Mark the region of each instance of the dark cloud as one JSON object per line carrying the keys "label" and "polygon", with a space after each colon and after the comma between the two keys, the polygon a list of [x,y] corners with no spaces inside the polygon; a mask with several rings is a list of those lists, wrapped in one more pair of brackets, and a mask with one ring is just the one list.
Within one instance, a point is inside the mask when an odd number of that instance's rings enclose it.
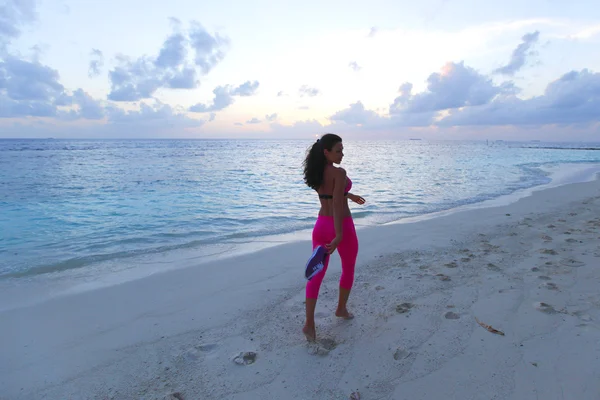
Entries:
{"label": "dark cloud", "polygon": [[14,39],[20,36],[22,31],[23,26],[33,22],[36,20],[36,0],[3,0],[0,4],[0,50],[1,50]]}
{"label": "dark cloud", "polygon": [[320,93],[319,89],[315,88],[308,87],[307,85],[303,85],[299,90],[299,93],[301,97],[307,96],[312,97],[314,97],[320,94]]}
{"label": "dark cloud", "polygon": [[526,34],[522,37],[522,41],[513,52],[510,60],[508,64],[493,71],[496,73],[512,76],[517,72],[525,65],[526,61],[526,57],[535,53],[530,51],[531,47],[538,41],[539,37],[539,30],[531,33]]}
{"label": "dark cloud", "polygon": [[349,63],[349,67],[356,72],[360,71],[361,69],[361,67],[356,63],[358,62],[353,61]]}
{"label": "dark cloud", "polygon": [[[165,39],[157,57],[144,56],[134,59],[121,55],[117,57],[117,66],[109,74],[111,82],[111,91],[107,97],[112,101],[136,101],[152,97],[159,88],[183,89],[190,89],[197,88],[199,84],[198,75],[204,75],[211,71],[225,56],[224,48],[228,43],[227,39],[221,38],[218,34],[212,35],[196,22],[192,22],[192,26],[187,35],[179,31],[180,21],[171,17],[171,21],[176,31]],[[188,47],[195,53],[193,63],[188,62]],[[200,72],[195,68],[199,68]]]}
{"label": "dark cloud", "polygon": [[255,118],[251,118],[253,119],[247,121],[246,123],[249,124],[257,124],[262,122],[262,121],[254,117]]}
{"label": "dark cloud", "polygon": [[270,115],[266,115],[265,118],[267,121],[271,122],[276,120],[278,116],[278,114],[276,113],[274,113]]}
{"label": "dark cloud", "polygon": [[100,50],[96,49],[92,49],[91,54],[91,59],[89,65],[88,72],[88,76],[91,78],[98,76],[101,72],[101,68],[103,67],[104,63],[104,59],[103,54]]}
{"label": "dark cloud", "polygon": [[501,93],[512,90],[515,86],[498,86],[494,84],[492,79],[461,63],[446,63],[442,73],[434,73],[429,76],[427,90],[421,93],[411,94],[412,86],[409,82],[401,86],[400,95],[394,101],[390,108],[390,114],[430,112],[468,106],[476,106],[485,104]]}
{"label": "dark cloud", "polygon": [[197,103],[189,108],[189,111],[199,113],[212,112],[222,110],[234,103],[234,96],[251,96],[255,93],[259,85],[258,81],[252,82],[248,81],[237,87],[231,87],[230,85],[220,86],[216,87],[213,91],[215,96],[212,104]]}

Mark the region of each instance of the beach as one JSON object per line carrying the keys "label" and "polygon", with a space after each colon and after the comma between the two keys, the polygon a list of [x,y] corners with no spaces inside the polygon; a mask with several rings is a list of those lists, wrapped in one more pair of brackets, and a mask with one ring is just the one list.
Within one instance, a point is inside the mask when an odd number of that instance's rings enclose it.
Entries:
{"label": "beach", "polygon": [[12,304],[5,296],[0,314],[0,399],[348,399],[360,393],[360,399],[563,399],[592,400],[600,396],[600,183],[599,179],[536,191],[512,204],[470,209],[418,221],[358,229],[360,246],[354,286],[348,306],[356,318],[349,321],[334,317],[340,268],[339,257],[335,253],[321,289],[316,315],[318,344],[308,344],[301,332],[304,320],[304,264],[312,249],[309,238],[189,268],[176,269],[102,288],[62,295],[32,304]]}

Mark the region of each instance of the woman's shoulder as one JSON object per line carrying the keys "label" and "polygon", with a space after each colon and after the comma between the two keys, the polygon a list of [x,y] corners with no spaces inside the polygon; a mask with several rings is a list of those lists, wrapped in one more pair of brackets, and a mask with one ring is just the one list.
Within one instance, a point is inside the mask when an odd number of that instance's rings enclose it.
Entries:
{"label": "woman's shoulder", "polygon": [[336,177],[345,177],[346,175],[346,170],[341,167],[336,167],[332,165],[331,165],[326,168],[326,172],[329,171]]}

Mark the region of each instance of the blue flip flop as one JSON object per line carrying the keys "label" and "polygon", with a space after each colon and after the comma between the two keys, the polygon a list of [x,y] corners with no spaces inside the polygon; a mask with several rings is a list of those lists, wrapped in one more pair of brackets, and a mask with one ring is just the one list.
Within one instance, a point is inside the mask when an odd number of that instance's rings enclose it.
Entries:
{"label": "blue flip flop", "polygon": [[305,279],[310,280],[324,268],[324,264],[329,254],[324,246],[317,246],[314,250],[311,256],[307,262],[305,270]]}

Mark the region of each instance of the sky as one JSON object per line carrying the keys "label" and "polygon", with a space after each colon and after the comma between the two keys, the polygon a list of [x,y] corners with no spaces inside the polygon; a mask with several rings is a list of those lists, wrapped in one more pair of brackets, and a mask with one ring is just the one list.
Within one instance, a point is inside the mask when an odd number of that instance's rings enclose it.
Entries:
{"label": "sky", "polygon": [[311,138],[330,131],[353,139],[432,139],[600,141],[600,9],[593,0],[533,0],[524,1],[438,0],[404,1],[394,0],[342,0],[289,2],[260,0],[193,1],[189,0],[0,0],[0,138]]}

